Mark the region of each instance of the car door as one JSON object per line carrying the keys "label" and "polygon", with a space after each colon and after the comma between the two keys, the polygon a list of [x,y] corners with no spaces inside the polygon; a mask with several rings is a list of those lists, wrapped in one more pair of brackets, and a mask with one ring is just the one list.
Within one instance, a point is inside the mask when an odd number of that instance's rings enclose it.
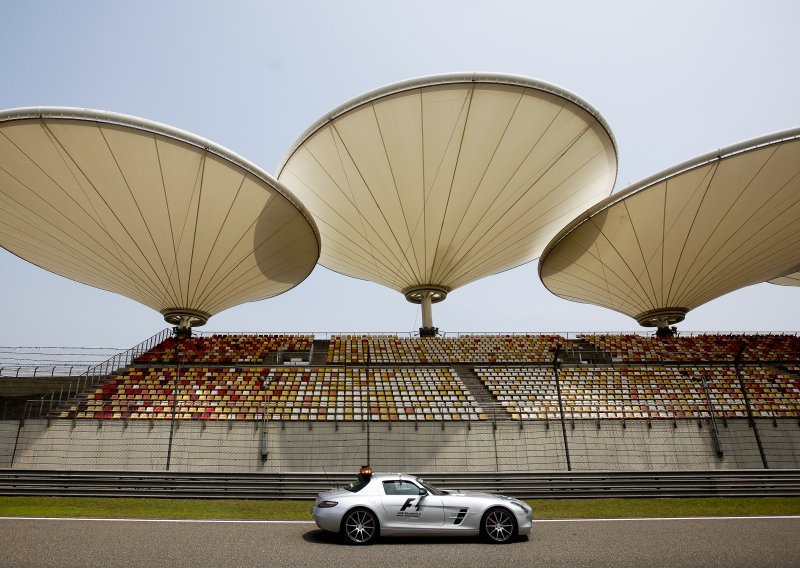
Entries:
{"label": "car door", "polygon": [[444,514],[442,504],[442,498],[428,493],[420,494],[421,487],[409,480],[399,479],[382,480],[383,491],[382,502],[385,513],[390,522],[402,525],[434,525],[438,526],[444,524]]}

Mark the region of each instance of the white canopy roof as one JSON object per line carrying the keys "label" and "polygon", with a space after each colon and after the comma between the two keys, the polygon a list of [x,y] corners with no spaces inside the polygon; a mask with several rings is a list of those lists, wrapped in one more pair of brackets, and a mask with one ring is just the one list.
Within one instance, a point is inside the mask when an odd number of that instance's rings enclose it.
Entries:
{"label": "white canopy roof", "polygon": [[779,277],[773,279],[768,282],[778,285],[791,286],[800,286],[800,272],[795,272],[784,276]]}
{"label": "white canopy roof", "polygon": [[142,119],[99,111],[63,108],[25,108],[0,112],[0,245],[21,258],[68,278],[126,296],[161,312],[170,323],[202,325],[209,316],[240,303],[275,296],[295,286],[310,274],[319,256],[319,239],[313,219],[284,187],[265,172],[227,150],[191,134]]}
{"label": "white canopy roof", "polygon": [[528,78],[495,74],[454,74],[428,77],[391,85],[351,100],[319,120],[300,137],[279,168],[278,176],[313,213],[323,238],[320,264],[344,274],[373,281],[402,292],[413,302],[417,290],[437,290],[436,302],[451,290],[485,276],[506,270],[537,258],[546,243],[570,218],[610,194],[615,181],[617,166],[615,141],[605,121],[591,105],[561,88]]}
{"label": "white canopy roof", "polygon": [[751,140],[696,158],[653,176],[609,197],[570,223],[552,240],[540,259],[539,274],[548,290],[563,298],[608,307],[633,317],[642,325],[663,327],[682,320],[687,311],[729,292],[797,270],[800,252],[800,129],[794,129]]}

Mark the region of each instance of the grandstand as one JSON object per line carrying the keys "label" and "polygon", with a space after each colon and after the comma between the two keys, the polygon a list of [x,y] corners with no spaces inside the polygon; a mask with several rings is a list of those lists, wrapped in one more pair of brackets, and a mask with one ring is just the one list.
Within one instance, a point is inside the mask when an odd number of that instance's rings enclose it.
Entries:
{"label": "grandstand", "polygon": [[[135,358],[132,365],[103,379],[99,385],[82,394],[67,407],[48,411],[50,418],[141,419],[158,420],[175,418],[209,420],[384,420],[489,420],[489,415],[478,405],[476,395],[488,404],[508,410],[499,417],[517,420],[558,418],[559,407],[571,418],[665,419],[706,417],[712,413],[722,418],[748,417],[744,397],[748,396],[753,416],[766,419],[796,415],[800,394],[797,367],[789,364],[800,357],[798,337],[789,335],[723,336],[707,335],[673,338],[656,338],[631,335],[607,336],[578,335],[575,341],[556,335],[463,335],[455,337],[415,338],[392,335],[335,336],[315,342],[311,335],[213,335],[183,340],[170,337]],[[558,361],[561,398],[557,395],[554,359],[557,347],[564,350]],[[741,347],[749,364],[739,371],[733,364]],[[600,349],[586,353],[577,350],[585,340]],[[285,355],[295,359],[295,366],[283,366],[278,361]],[[611,360],[613,364],[583,363],[583,358]],[[310,365],[311,357],[326,363]],[[744,390],[737,384],[741,374]]]}
{"label": "grandstand", "polygon": [[[0,457],[16,466],[43,467],[66,463],[80,470],[85,464],[69,457],[74,444],[89,445],[92,467],[125,469],[137,455],[136,467],[159,467],[167,439],[170,454],[184,455],[186,470],[199,466],[194,453],[230,452],[204,466],[242,471],[313,469],[359,462],[368,453],[372,462],[389,467],[417,466],[422,469],[486,470],[555,469],[562,467],[613,468],[613,460],[634,470],[667,467],[760,467],[759,446],[770,467],[797,467],[800,411],[800,339],[793,334],[697,335],[669,338],[636,335],[546,334],[493,335],[467,334],[439,337],[414,337],[398,335],[206,334],[182,339],[165,332],[86,375],[60,378],[59,388],[26,405],[23,416],[8,416],[0,433]],[[25,418],[18,439],[15,432],[11,418]]]}

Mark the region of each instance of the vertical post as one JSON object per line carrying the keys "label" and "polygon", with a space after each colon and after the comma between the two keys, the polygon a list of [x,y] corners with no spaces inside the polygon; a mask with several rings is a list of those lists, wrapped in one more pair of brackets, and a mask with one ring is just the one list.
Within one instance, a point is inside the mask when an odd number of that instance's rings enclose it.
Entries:
{"label": "vertical post", "polygon": [[367,355],[366,360],[366,373],[367,395],[367,464],[372,466],[371,457],[371,403],[370,376],[370,359],[371,353],[369,341],[367,337],[366,344]]}
{"label": "vertical post", "polygon": [[715,417],[713,405],[710,397],[708,391],[707,381],[704,375],[701,375],[701,381],[707,405],[707,407],[711,423],[714,436],[714,440],[715,450],[719,458],[724,456],[724,450],[723,445],[719,433]]}
{"label": "vertical post", "polygon": [[166,464],[166,470],[169,471],[171,463],[171,457],[176,420],[176,411],[178,387],[178,382],[180,371],[180,355],[179,346],[176,342],[175,351],[175,363],[176,371],[173,383],[173,391],[172,412],[170,432],[168,444],[168,450]]}
{"label": "vertical post", "polygon": [[561,423],[563,440],[567,465],[567,470],[571,472],[571,461],[567,434],[565,422],[565,418],[562,395],[560,386],[558,358],[561,350],[561,345],[557,344],[553,352],[553,367],[557,390],[560,418]]}
{"label": "vertical post", "polygon": [[[13,468],[19,441],[22,428],[24,424],[24,418],[20,419],[16,435],[14,446],[11,457],[10,468]],[[27,409],[27,404],[26,407]]]}
{"label": "vertical post", "polygon": [[261,423],[260,454],[262,463],[264,465],[268,457],[268,434],[267,430],[268,426],[267,418],[267,414],[269,402],[267,399],[267,394],[268,389],[265,383],[265,378],[262,374],[260,378],[261,390],[261,410],[262,418]]}
{"label": "vertical post", "polygon": [[757,424],[754,418],[748,395],[741,373],[741,362],[742,356],[747,344],[743,340],[736,354],[734,364],[740,388],[743,395],[749,422],[753,429],[763,466],[767,470],[769,467],[761,439]]}

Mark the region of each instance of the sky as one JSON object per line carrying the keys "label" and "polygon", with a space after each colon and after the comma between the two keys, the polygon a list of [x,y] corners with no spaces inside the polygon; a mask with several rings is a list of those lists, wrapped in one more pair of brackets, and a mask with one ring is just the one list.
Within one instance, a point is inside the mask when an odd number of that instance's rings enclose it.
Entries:
{"label": "sky", "polygon": [[[589,101],[609,123],[618,143],[619,173],[615,191],[666,168],[711,150],[775,131],[800,126],[799,4],[793,0],[584,2],[405,0],[401,2],[353,1],[244,1],[30,2],[4,2],[4,29],[0,37],[3,66],[0,78],[0,109],[30,106],[72,106],[118,112],[168,124],[219,143],[273,174],[295,139],[316,120],[345,101],[377,87],[423,75],[468,71],[486,71],[524,75],[557,84]],[[131,347],[167,327],[160,314],[127,298],[73,282],[34,266],[0,249],[0,346]],[[204,331],[291,332],[413,332],[421,326],[420,309],[389,288],[343,276],[318,265],[308,279],[282,296],[234,307],[212,317]],[[536,261],[457,289],[434,308],[434,324],[443,332],[588,332],[644,330],[632,319],[608,309],[570,302],[554,296],[539,282]],[[680,331],[797,331],[800,326],[800,289],[762,284],[734,292],[689,312]]]}

